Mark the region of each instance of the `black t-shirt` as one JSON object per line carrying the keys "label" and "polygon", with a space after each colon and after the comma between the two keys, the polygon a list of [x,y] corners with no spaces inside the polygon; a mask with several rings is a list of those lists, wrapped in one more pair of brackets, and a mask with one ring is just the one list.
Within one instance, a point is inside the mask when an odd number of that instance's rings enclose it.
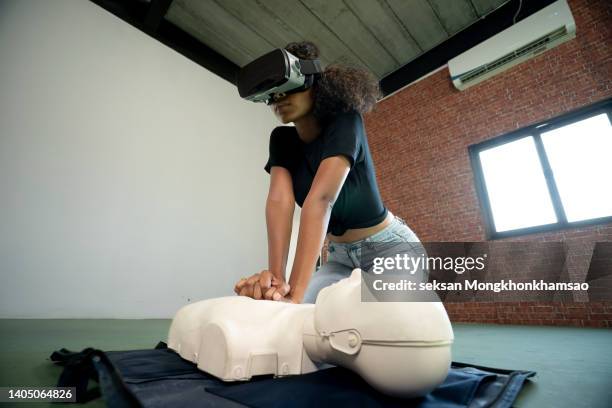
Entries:
{"label": "black t-shirt", "polygon": [[350,162],[350,170],[339,195],[333,207],[327,232],[337,236],[341,235],[348,229],[370,227],[383,221],[387,215],[387,208],[383,205],[376,181],[374,165],[370,153],[362,117],[356,110],[337,115],[324,126],[320,135],[313,142],[305,143],[299,138],[296,128],[292,126],[280,126],[275,128],[270,135],[269,158],[264,168],[269,173],[272,166],[279,166],[287,168],[291,174],[296,202],[301,208],[308,193],[317,170],[322,160],[328,157],[340,155],[346,156]]}

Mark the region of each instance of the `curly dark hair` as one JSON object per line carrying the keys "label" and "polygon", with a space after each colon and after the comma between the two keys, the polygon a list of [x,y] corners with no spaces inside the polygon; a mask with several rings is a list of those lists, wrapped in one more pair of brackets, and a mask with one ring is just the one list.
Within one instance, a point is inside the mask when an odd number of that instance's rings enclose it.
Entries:
{"label": "curly dark hair", "polygon": [[[382,97],[378,81],[374,75],[366,69],[337,63],[325,67],[324,71],[312,86],[314,98],[313,114],[320,122],[324,122],[339,113],[355,110],[363,114],[372,110],[378,99]],[[318,59],[320,54],[319,49],[314,43],[308,41],[292,42],[285,46],[286,50],[297,57],[303,59]]]}

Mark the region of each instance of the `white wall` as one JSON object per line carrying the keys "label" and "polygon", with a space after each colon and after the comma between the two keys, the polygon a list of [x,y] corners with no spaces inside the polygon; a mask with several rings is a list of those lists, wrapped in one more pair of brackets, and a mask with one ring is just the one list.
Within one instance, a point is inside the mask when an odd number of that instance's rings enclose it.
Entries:
{"label": "white wall", "polygon": [[169,318],[186,302],[231,294],[234,281],[268,266],[264,208],[269,176],[264,171],[270,130],[278,123],[268,107],[240,100],[235,87],[88,1],[0,0],[0,318]]}

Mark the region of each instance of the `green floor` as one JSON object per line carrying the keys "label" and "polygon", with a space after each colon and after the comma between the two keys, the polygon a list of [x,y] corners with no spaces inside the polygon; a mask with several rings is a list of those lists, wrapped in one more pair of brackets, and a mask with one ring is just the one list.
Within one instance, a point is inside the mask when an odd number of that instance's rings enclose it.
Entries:
{"label": "green floor", "polygon": [[[554,407],[590,408],[609,407],[612,400],[612,329],[594,329],[468,324],[454,324],[455,340],[452,360],[486,366],[513,369],[537,370],[537,378],[527,383],[516,402],[515,407],[533,407],[537,408]],[[153,348],[160,340],[165,342],[170,320],[38,320],[6,319],[0,321],[0,386],[26,386],[33,387],[54,386],[61,371],[61,367],[55,367],[48,358],[53,351],[64,347],[75,352],[87,347],[99,348],[106,351]],[[18,407],[35,406],[74,406],[74,404],[20,403],[14,405]],[[83,405],[89,407],[105,407],[103,401],[99,399]]]}

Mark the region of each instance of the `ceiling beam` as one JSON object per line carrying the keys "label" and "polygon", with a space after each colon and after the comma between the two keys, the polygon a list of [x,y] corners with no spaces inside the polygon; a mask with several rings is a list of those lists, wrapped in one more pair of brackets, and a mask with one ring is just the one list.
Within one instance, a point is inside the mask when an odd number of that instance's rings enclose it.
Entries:
{"label": "ceiling beam", "polygon": [[144,25],[149,32],[156,32],[160,25],[169,7],[173,0],[152,0],[144,20]]}
{"label": "ceiling beam", "polygon": [[240,67],[211,48],[202,43],[164,18],[164,17],[173,0],[155,0],[151,2],[131,0],[89,0],[93,3],[101,7],[157,40],[180,53],[191,60],[231,83],[235,85]]}

